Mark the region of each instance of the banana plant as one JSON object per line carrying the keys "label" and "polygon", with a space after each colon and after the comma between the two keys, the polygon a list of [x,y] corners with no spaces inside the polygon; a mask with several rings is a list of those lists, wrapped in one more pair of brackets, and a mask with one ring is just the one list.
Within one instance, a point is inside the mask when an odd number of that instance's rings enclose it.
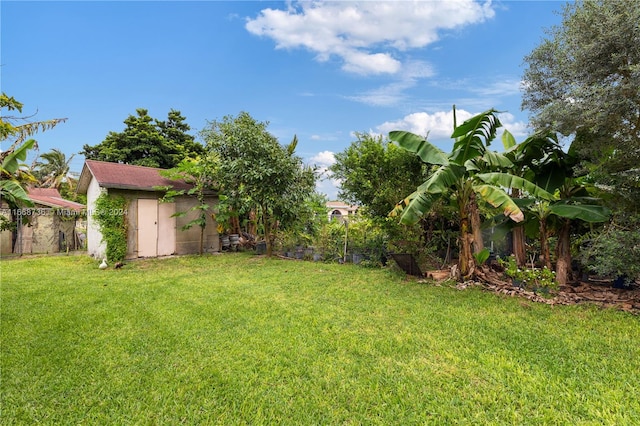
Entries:
{"label": "banana plant", "polygon": [[22,206],[32,207],[33,203],[23,186],[22,180],[35,180],[28,172],[24,172],[20,167],[22,163],[26,159],[28,151],[33,148],[35,144],[35,140],[29,139],[21,145],[16,147],[4,157],[2,163],[0,171],[0,197],[8,203],[11,208]]}
{"label": "banana plant", "polygon": [[589,196],[588,187],[580,178],[574,177],[573,171],[578,159],[570,146],[566,153],[559,144],[555,132],[547,131],[536,133],[518,145],[511,134],[505,131],[502,142],[507,150],[504,154],[514,163],[514,172],[531,181],[548,192],[554,193],[556,199],[550,202],[546,200],[530,200],[528,210],[534,220],[538,222],[538,233],[543,263],[551,270],[551,261],[549,243],[549,237],[554,231],[558,236],[558,243],[556,247],[556,278],[560,284],[566,283],[571,262],[570,241],[570,230],[571,222],[576,219],[590,223],[605,222],[609,216],[609,209],[599,204],[599,200]]}
{"label": "banana plant", "polygon": [[[403,148],[418,155],[423,162],[437,167],[435,171],[411,194],[397,204],[389,215],[399,217],[402,223],[409,224],[415,223],[432,208],[434,201],[443,196],[448,196],[456,204],[460,229],[460,243],[459,270],[462,278],[468,278],[473,274],[475,266],[471,248],[475,241],[476,254],[483,248],[477,237],[480,233],[479,200],[501,210],[505,216],[516,222],[522,221],[525,215],[504,189],[515,188],[542,199],[553,200],[553,195],[527,180],[511,173],[500,171],[489,171],[495,169],[506,170],[514,165],[505,155],[487,149],[496,135],[498,128],[502,126],[497,116],[497,110],[491,109],[469,119],[459,126],[454,125],[454,130],[451,136],[454,140],[452,152],[447,154],[420,136],[406,131],[393,131],[389,133],[389,138]],[[455,124],[455,105],[453,111]]]}

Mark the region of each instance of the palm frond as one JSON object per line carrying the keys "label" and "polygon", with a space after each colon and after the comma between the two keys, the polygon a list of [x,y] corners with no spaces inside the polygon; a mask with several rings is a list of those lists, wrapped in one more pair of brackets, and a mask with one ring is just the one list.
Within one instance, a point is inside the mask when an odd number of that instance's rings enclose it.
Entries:
{"label": "palm frond", "polygon": [[54,119],[23,124],[21,125],[15,126],[14,131],[18,142],[24,141],[27,137],[31,136],[36,133],[45,131],[54,128],[58,124],[65,122],[68,119],[64,118],[60,118],[58,119]]}

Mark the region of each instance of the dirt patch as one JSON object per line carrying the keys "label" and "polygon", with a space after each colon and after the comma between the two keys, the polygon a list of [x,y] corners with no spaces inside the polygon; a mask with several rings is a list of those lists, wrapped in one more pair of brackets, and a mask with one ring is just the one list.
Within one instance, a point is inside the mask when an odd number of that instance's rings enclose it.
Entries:
{"label": "dirt patch", "polygon": [[506,295],[523,297],[532,301],[552,305],[572,305],[582,303],[591,303],[603,307],[618,309],[640,315],[640,286],[637,282],[626,288],[613,288],[610,283],[602,282],[595,283],[580,281],[561,286],[558,290],[544,296],[518,287],[514,287],[511,282],[505,281],[503,277],[494,271],[482,270],[477,273],[478,279],[473,284],[480,285],[487,290]]}

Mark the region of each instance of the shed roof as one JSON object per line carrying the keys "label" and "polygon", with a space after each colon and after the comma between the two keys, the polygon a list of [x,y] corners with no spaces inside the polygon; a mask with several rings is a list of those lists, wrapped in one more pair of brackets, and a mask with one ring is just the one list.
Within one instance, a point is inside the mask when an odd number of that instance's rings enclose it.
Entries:
{"label": "shed roof", "polygon": [[30,199],[38,204],[44,205],[48,207],[69,209],[77,212],[82,211],[85,207],[83,204],[64,199],[60,194],[58,190],[54,188],[28,188],[27,192]]}
{"label": "shed roof", "polygon": [[93,160],[86,160],[79,179],[77,191],[82,194],[86,194],[92,176],[95,178],[100,186],[105,188],[137,190],[142,191],[158,191],[157,187],[165,187],[169,186],[177,190],[187,190],[193,187],[181,180],[172,180],[159,175],[163,169]]}

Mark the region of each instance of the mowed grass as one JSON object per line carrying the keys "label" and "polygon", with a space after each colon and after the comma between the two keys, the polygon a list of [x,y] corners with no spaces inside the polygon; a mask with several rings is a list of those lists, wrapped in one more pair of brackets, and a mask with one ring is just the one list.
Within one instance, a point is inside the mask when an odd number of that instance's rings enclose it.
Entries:
{"label": "mowed grass", "polygon": [[414,281],[394,272],[353,266],[272,259],[242,253],[129,262],[122,270],[97,270],[98,263],[86,257],[50,257],[1,261],[1,424],[404,424],[593,424],[640,425],[640,320],[630,314],[587,306],[553,307],[487,293],[477,288],[462,291]]}

